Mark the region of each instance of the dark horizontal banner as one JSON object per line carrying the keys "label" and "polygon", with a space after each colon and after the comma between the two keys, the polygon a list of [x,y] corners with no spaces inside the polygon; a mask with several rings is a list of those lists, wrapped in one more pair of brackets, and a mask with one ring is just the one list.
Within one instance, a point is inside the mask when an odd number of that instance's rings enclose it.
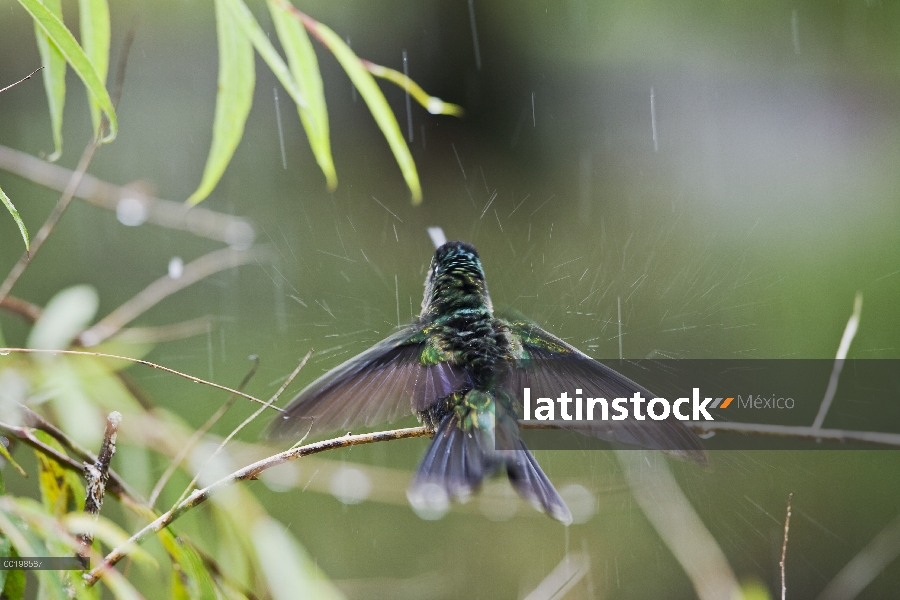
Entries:
{"label": "dark horizontal banner", "polygon": [[88,557],[8,557],[0,559],[0,570],[66,570],[81,571],[90,569],[90,562]]}
{"label": "dark horizontal banner", "polygon": [[[504,385],[520,421],[522,438],[531,449],[645,448],[681,452],[702,449],[844,449],[900,447],[900,360],[854,359],[837,362],[833,359],[692,359],[595,362],[580,358],[565,357],[521,362]],[[824,402],[828,402],[827,414],[817,428],[813,428]],[[502,450],[511,437],[497,434],[497,447]]]}

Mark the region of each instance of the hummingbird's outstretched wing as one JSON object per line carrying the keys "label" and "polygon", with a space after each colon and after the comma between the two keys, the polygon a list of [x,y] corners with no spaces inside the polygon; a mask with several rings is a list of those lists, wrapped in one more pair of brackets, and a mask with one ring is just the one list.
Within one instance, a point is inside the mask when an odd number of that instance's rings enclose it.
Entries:
{"label": "hummingbird's outstretched wing", "polygon": [[[603,397],[611,401],[616,398],[630,398],[638,391],[647,399],[656,397],[653,393],[612,369],[594,360],[574,347],[532,323],[519,319],[505,322],[514,341],[515,363],[502,385],[512,393],[520,395],[524,387],[531,388],[531,398],[543,397],[556,398],[562,392],[568,392],[571,396],[576,389],[582,389],[584,397]],[[595,420],[588,422],[556,421],[562,428],[571,423],[571,429],[609,441],[664,451],[669,454],[706,464],[709,460],[698,437],[679,420],[671,415],[665,420]]]}
{"label": "hummingbird's outstretched wing", "polygon": [[439,399],[447,396],[464,385],[466,380],[463,370],[436,359],[434,353],[429,351],[421,325],[413,324],[398,331],[376,345],[326,373],[310,384],[292,399],[282,415],[273,421],[269,429],[269,437],[284,438],[296,435],[319,434],[388,422],[428,409]]}

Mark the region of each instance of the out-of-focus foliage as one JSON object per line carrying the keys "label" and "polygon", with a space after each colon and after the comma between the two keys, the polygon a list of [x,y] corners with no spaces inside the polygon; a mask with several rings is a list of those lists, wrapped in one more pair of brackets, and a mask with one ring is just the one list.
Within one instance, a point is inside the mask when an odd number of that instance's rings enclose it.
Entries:
{"label": "out-of-focus foliage", "polygon": [[[318,38],[336,57],[365,101],[397,161],[415,204],[421,202],[422,192],[416,167],[393,112],[367,69],[368,62],[360,59],[341,38],[325,25],[296,10],[287,0],[271,0],[267,3],[280,41],[288,60],[287,66],[242,0],[216,0],[219,54],[219,81],[212,143],[201,183],[188,199],[188,203],[195,204],[206,198],[216,186],[230,161],[242,136],[252,100],[255,77],[251,45],[260,55],[285,88],[297,106],[310,146],[331,191],[337,186],[337,178],[331,151],[328,117],[323,92],[323,86],[317,59],[304,28]],[[458,111],[450,109],[431,112],[460,115]],[[445,105],[438,99],[432,106]]]}
{"label": "out-of-focus foliage", "polygon": [[27,229],[16,208],[6,194],[0,188],[0,199],[11,215],[16,223],[18,227],[26,248],[26,252],[29,249],[30,245],[29,235]]}
{"label": "out-of-focus foliage", "polygon": [[[97,565],[104,551],[124,544],[129,535],[102,516],[97,523],[82,513],[86,492],[81,475],[58,461],[43,448],[67,455],[67,447],[42,430],[14,423],[27,419],[18,406],[28,406],[59,426],[78,447],[97,448],[103,433],[91,421],[102,421],[103,412],[114,409],[123,414],[119,448],[132,456],[143,453],[148,458],[129,464],[129,478],[148,480],[154,474],[139,472],[151,460],[165,463],[174,459],[187,445],[192,432],[180,419],[161,409],[142,407],[129,389],[121,368],[129,363],[94,356],[4,355],[0,367],[0,380],[6,385],[0,393],[0,424],[26,429],[42,447],[35,449],[37,470],[26,474],[38,479],[41,503],[22,497],[5,496],[0,503],[0,553],[6,556],[67,556],[78,547],[73,535],[89,528],[95,538],[93,565]],[[128,552],[138,568],[158,571],[163,563],[169,570],[171,597],[177,599],[244,597],[243,590],[269,589],[276,598],[286,598],[283,582],[275,575],[280,572],[292,582],[316,591],[316,597],[341,597],[323,578],[296,540],[271,518],[250,494],[235,489],[214,498],[215,511],[204,518],[203,534],[196,541],[175,532],[177,525],[158,532],[165,553],[153,560],[139,547]],[[97,303],[90,288],[77,286],[61,292],[50,301],[28,338],[35,344],[61,349],[71,347],[72,340],[91,323]],[[70,589],[79,598],[98,598],[96,589],[85,587],[76,573],[37,571],[44,598],[64,598]],[[138,598],[139,594],[118,571],[110,571],[102,579],[116,598]],[[142,523],[155,515],[140,497],[131,497],[123,504],[135,514],[130,523]],[[14,571],[4,572],[9,599],[22,598],[21,576]],[[201,546],[231,565],[242,565],[238,568],[220,568],[213,557],[199,550]],[[132,346],[127,353],[133,356],[147,352],[147,346]],[[102,349],[127,348],[113,339]],[[194,457],[184,467],[198,464]],[[107,492],[107,502],[116,500]],[[284,551],[272,552],[278,544]],[[55,332],[54,340],[44,339]]]}
{"label": "out-of-focus foliage", "polygon": [[[118,122],[113,104],[104,82],[108,63],[110,30],[108,24],[108,8],[104,0],[81,0],[89,5],[82,8],[82,30],[84,49],[63,22],[60,3],[51,0],[45,5],[39,0],[19,0],[20,4],[30,13],[34,21],[40,47],[44,46],[42,52],[44,79],[50,105],[56,150],[55,157],[62,151],[62,114],[65,97],[65,70],[67,65],[72,67],[86,87],[93,106],[104,113],[109,122],[109,132],[102,138],[102,142],[110,142],[115,139],[118,129]],[[99,125],[99,119],[95,119],[95,125]],[[97,127],[97,135],[103,135]],[[84,51],[87,47],[90,56]]]}

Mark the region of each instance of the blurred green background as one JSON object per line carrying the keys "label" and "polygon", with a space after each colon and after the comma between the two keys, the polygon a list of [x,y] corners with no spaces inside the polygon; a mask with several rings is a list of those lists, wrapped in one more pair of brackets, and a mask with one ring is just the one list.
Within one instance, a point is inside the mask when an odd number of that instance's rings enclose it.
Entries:
{"label": "blurred green background", "polygon": [[[898,358],[900,330],[900,5],[888,2],[536,2],[475,2],[477,57],[467,2],[307,2],[297,6],[347,39],[361,57],[400,70],[405,49],[410,76],[430,93],[466,108],[466,118],[436,117],[413,105],[411,149],[423,181],[424,203],[414,208],[386,143],[334,58],[317,45],[325,84],[339,188],[329,195],[286,93],[278,89],[287,168],[283,168],[273,90],[278,84],[259,59],[254,104],[243,140],[222,182],[203,207],[249,218],[276,261],[217,274],[160,303],[136,324],[161,325],[211,313],[219,319],[210,334],[157,345],[147,359],[227,385],[236,385],[248,368],[247,355],[259,354],[262,366],[247,391],[261,397],[272,393],[309,348],[316,351],[292,391],[380,339],[418,313],[424,277],[433,249],[425,228],[440,225],[449,238],[472,242],[481,253],[495,306],[514,308],[598,359],[619,356],[619,303],[625,358],[833,357],[858,291],[865,299],[851,358]],[[631,498],[615,458],[608,452],[539,452],[537,458],[559,489],[582,500],[583,522],[566,529],[515,500],[507,514],[481,509],[478,498],[435,521],[421,520],[405,502],[404,487],[427,443],[420,439],[331,452],[324,459],[390,470],[361,470],[372,488],[370,500],[348,505],[327,492],[339,484],[310,484],[320,472],[298,465],[289,486],[247,485],[306,547],[320,569],[352,597],[521,598],[534,588],[570,551],[588,555],[591,569],[569,597],[624,598],[693,597],[691,583]],[[900,468],[896,451],[717,453],[709,472],[681,463],[670,466],[741,581],[756,580],[776,594],[786,496],[795,493],[787,576],[790,599],[814,598],[844,565],[899,514]],[[211,137],[217,65],[212,3],[113,2],[113,66],[129,27],[137,27],[119,110],[121,136],[97,154],[89,173],[118,185],[142,180],[159,197],[183,201],[199,183]],[[75,201],[13,292],[40,305],[66,286],[87,282],[100,292],[100,315],[105,315],[165,272],[172,256],[190,261],[218,245],[151,225],[124,227],[115,214]],[[0,143],[38,156],[52,151],[49,117],[39,78],[0,95]],[[152,370],[129,370],[151,398],[198,427],[220,405],[223,395]],[[40,65],[30,21],[17,2],[0,0],[0,82],[11,83]],[[73,168],[91,132],[83,88],[70,72],[62,165]],[[59,195],[2,172],[0,181],[34,234]],[[0,214],[0,272],[8,272],[23,250],[15,224]],[[893,598],[900,586],[896,560],[858,597]],[[24,345],[28,327],[16,317],[0,313],[0,325],[8,345]],[[402,89],[382,85],[405,133],[408,119]],[[240,402],[215,430],[223,435],[253,410]],[[136,582],[149,598],[158,580],[138,572]],[[158,464],[138,487],[147,492],[166,465]],[[259,3],[250,3],[265,29],[272,27]],[[263,421],[243,437],[255,442]],[[190,515],[182,528],[201,523]]]}

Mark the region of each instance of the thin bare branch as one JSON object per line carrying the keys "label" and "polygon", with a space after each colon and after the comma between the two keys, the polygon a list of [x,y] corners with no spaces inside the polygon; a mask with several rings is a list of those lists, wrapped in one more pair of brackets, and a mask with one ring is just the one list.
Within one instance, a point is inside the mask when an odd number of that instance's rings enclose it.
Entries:
{"label": "thin bare branch", "polygon": [[826,587],[819,596],[819,600],[842,600],[856,597],[900,555],[900,516],[898,516],[880,532],[851,560],[842,569]]}
{"label": "thin bare branch", "polygon": [[117,109],[120,101],[124,85],[127,65],[137,30],[138,21],[135,19],[132,23],[124,40],[117,63],[117,67],[110,97],[113,106]]}
{"label": "thin bare branch", "polygon": [[202,471],[224,448],[233,438],[240,431],[247,425],[257,418],[265,409],[270,407],[281,395],[305,365],[312,354],[311,349],[300,362],[279,389],[265,405],[260,407],[239,425],[226,437],[198,471],[177,502],[181,502],[194,487],[198,480]]}
{"label": "thin bare branch", "polygon": [[35,323],[39,319],[42,312],[42,307],[22,299],[9,295],[0,300],[0,308],[19,315],[27,320],[31,323]]}
{"label": "thin bare branch", "polygon": [[[807,426],[789,426],[769,424],[724,422],[722,421],[685,421],[684,424],[698,433],[703,434],[719,431],[727,431],[751,434],[818,440],[822,439],[843,442],[862,442],[892,446],[900,446],[900,434],[895,433],[826,429],[817,429]],[[550,421],[539,422],[531,421],[519,421],[519,427],[523,429],[544,430],[558,430],[563,422],[557,423]],[[583,425],[565,422],[565,429],[576,431],[580,429],[590,430],[593,426],[590,421],[585,421]]]}
{"label": "thin bare branch", "polygon": [[645,451],[633,451],[617,450],[616,455],[632,491],[633,496],[656,531],[684,570],[692,583],[697,596],[701,600],[717,600],[741,597],[738,581],[723,552],[684,494],[661,455]]}
{"label": "thin bare branch", "polygon": [[[83,471],[86,482],[86,495],[84,509],[85,513],[97,518],[101,509],[109,476],[109,466],[116,449],[116,441],[119,424],[123,416],[118,412],[113,410],[108,416],[102,445],[96,461],[92,463],[86,462]],[[85,531],[76,536],[82,548],[78,551],[81,556],[85,556],[93,543],[93,532]]]}
{"label": "thin bare branch", "polygon": [[[5,435],[12,436],[29,446],[52,458],[64,468],[82,475],[83,471],[83,463],[79,462],[73,458],[44,443],[34,435],[33,430],[44,428],[18,426],[0,422],[0,431]],[[108,488],[121,502],[139,514],[147,515],[146,502],[123,481],[114,471],[110,470]],[[75,450],[78,446],[56,429],[56,434],[46,431],[64,446],[78,454]],[[87,452],[88,460],[97,460],[91,454]],[[56,436],[61,434],[61,438]]]}
{"label": "thin bare branch", "polygon": [[30,250],[26,251],[13,267],[9,274],[0,286],[0,303],[4,300],[26,268],[31,257],[35,255],[51,232],[69,204],[82,180],[99,144],[98,140],[92,140],[84,150],[75,171],[71,173],[62,195],[50,215],[32,240]]}
{"label": "thin bare branch", "polygon": [[86,346],[93,346],[109,338],[130,322],[165,298],[217,272],[260,260],[265,256],[261,249],[238,250],[226,248],[211,252],[185,265],[180,276],[176,279],[166,275],[156,280],[135,296],[121,305],[106,317],[79,336],[80,342]]}
{"label": "thin bare branch", "polygon": [[[129,343],[156,343],[180,339],[206,333],[214,321],[213,316],[205,316],[176,323],[161,326],[124,328],[114,336],[117,340]],[[10,295],[0,302],[0,309],[20,316],[33,324],[38,320],[43,312],[41,307],[26,300]]]}
{"label": "thin bare branch", "polygon": [[[192,382],[199,383],[234,394],[262,405],[267,403],[251,395],[211,382],[141,359],[96,352],[69,350],[53,350],[22,348],[0,348],[0,355],[11,353],[42,354],[57,354],[83,356],[89,356],[121,360],[146,366],[179,376]],[[271,409],[282,412],[279,408],[270,405]]]}
{"label": "thin bare branch", "polygon": [[781,555],[781,559],[779,563],[781,579],[781,599],[786,600],[786,591],[785,568],[786,552],[788,540],[789,529],[791,514],[791,505],[793,493],[791,492],[788,497],[784,530],[783,542]]}
{"label": "thin bare branch", "polygon": [[161,326],[151,327],[143,327],[123,328],[113,337],[118,341],[130,343],[155,343],[176,340],[203,334],[206,334],[215,323],[215,319],[209,315],[193,319]]}
{"label": "thin bare branch", "polygon": [[45,67],[41,66],[36,69],[31,73],[25,77],[16,82],[1,89],[0,88],[0,93],[4,92],[17,85],[29,79],[34,75],[40,70]]}
{"label": "thin bare branch", "polygon": [[[156,500],[172,474],[178,469],[189,452],[193,450],[198,440],[204,436],[209,430],[227,411],[237,399],[237,395],[232,394],[212,416],[208,419],[206,423],[193,433],[188,441],[182,447],[178,454],[169,464],[167,468],[154,487],[148,501],[151,506],[155,505]],[[236,389],[242,391],[257,371],[259,366],[259,357],[253,354],[250,358],[252,365]]]}
{"label": "thin bare branch", "polygon": [[131,549],[149,535],[159,531],[170,524],[185,512],[201,504],[221,490],[237,482],[256,479],[262,471],[298,458],[334,449],[385,441],[427,436],[433,433],[428,427],[417,427],[355,435],[348,435],[293,448],[254,463],[243,468],[202,489],[196,490],[181,502],[136,533],[123,545],[111,551],[100,565],[84,576],[85,582],[89,585],[96,583],[107,571],[125,557]]}
{"label": "thin bare branch", "polygon": [[[199,207],[190,208],[183,203],[157,198],[135,186],[116,186],[85,173],[74,195],[92,205],[118,213],[122,221],[130,225],[139,225],[145,222],[222,242],[237,248],[250,248],[255,238],[254,228],[247,220]],[[62,192],[73,175],[72,171],[0,144],[0,169],[17,175],[47,188]]]}
{"label": "thin bare branch", "polygon": [[568,592],[583,579],[590,569],[589,557],[582,553],[568,552],[555,568],[526,596],[524,600],[551,600],[565,597]]}
{"label": "thin bare branch", "polygon": [[816,429],[821,428],[836,392],[841,372],[852,341],[856,334],[860,320],[863,296],[861,292],[855,296],[853,312],[847,323],[839,345],[833,369],[826,392],[812,427]]}
{"label": "thin bare branch", "polygon": [[891,433],[829,429],[818,429],[806,426],[790,426],[763,424],[715,422],[686,422],[691,428],[700,433],[705,433],[717,431],[729,431],[746,433],[818,440],[822,439],[843,442],[863,442],[893,446],[900,446],[900,434]]}

